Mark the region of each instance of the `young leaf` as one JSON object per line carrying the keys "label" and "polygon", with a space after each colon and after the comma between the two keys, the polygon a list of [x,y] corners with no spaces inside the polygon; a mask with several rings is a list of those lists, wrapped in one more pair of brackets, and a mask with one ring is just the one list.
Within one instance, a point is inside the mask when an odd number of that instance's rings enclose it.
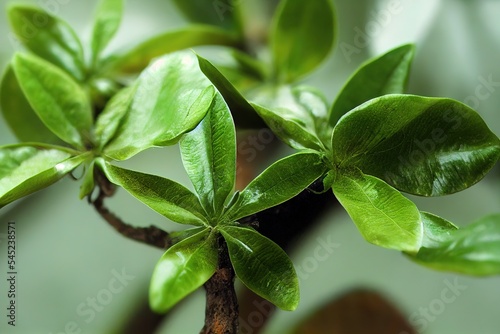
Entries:
{"label": "young leaf", "polygon": [[79,196],[81,200],[82,199],[87,196],[92,194],[93,191],[95,187],[94,176],[94,172],[95,160],[93,160],[86,166],[85,167],[85,174],[82,180],[82,183],[80,187],[80,192]]}
{"label": "young leaf", "polygon": [[[411,259],[422,265],[439,270],[458,272],[463,274],[483,276],[500,274],[500,215],[496,214],[483,218],[478,221],[463,228],[457,230],[450,229],[447,235],[431,245],[426,245],[420,249],[416,255],[408,255]],[[438,217],[429,216],[427,218],[435,221]]]}
{"label": "young leaf", "polygon": [[458,192],[471,186],[483,178],[486,173],[493,167],[500,157],[500,139],[490,131],[486,124],[476,112],[464,104],[453,100],[441,98],[429,98],[410,95],[386,95],[367,102],[345,115],[336,126],[333,133],[332,143],[334,158],[342,165],[356,166],[366,174],[373,175],[384,180],[399,190],[418,195],[429,196],[437,196]]}
{"label": "young leaf", "polygon": [[357,173],[353,175],[339,173],[332,187],[335,195],[347,212],[365,239],[369,242],[382,247],[416,253],[422,244],[423,230],[419,212],[415,204],[405,197],[398,191],[391,187],[383,181],[372,176]]}
{"label": "young leaf", "polygon": [[53,133],[66,142],[78,148],[84,148],[89,137],[92,124],[92,111],[89,99],[84,90],[66,73],[52,64],[33,55],[17,53],[14,57],[12,65],[16,76],[25,95],[33,109],[42,121]]}
{"label": "young leaf", "polygon": [[205,115],[212,103],[215,92],[214,88],[199,69],[195,55],[188,50],[167,55],[159,58],[146,69],[138,79],[136,92],[131,106],[128,113],[124,117],[114,137],[106,146],[104,151],[110,157],[117,160],[124,160],[152,146],[163,146],[175,144],[183,134],[195,128]]}
{"label": "young leaf", "polygon": [[40,120],[27,101],[14,73],[10,64],[4,73],[0,87],[0,104],[3,116],[10,128],[18,139],[25,142],[41,142],[55,144],[60,144],[62,141],[49,130]]}
{"label": "young leaf", "polygon": [[335,36],[334,29],[335,20],[333,8],[330,0],[317,0],[313,1],[293,0],[284,0],[280,2],[274,18],[274,26],[271,37],[272,41],[272,51],[274,64],[275,74],[280,82],[291,82],[315,69],[326,57],[329,53],[333,45]]}
{"label": "young leaf", "polygon": [[154,37],[140,44],[125,54],[114,60],[109,70],[121,73],[136,73],[141,71],[149,64],[152,59],[165,54],[201,45],[218,45],[237,46],[239,42],[231,33],[215,27],[202,25],[191,25],[191,26],[168,32]]}
{"label": "young leaf", "polygon": [[82,45],[80,41],[70,26],[65,22],[55,17],[40,9],[31,6],[23,5],[11,5],[8,10],[8,16],[13,30],[19,40],[31,51],[40,57],[63,69],[73,76],[76,80],[83,81],[85,77],[85,70]]}
{"label": "young leaf", "polygon": [[28,195],[46,187],[56,182],[79,165],[89,157],[89,154],[84,154],[74,157],[64,148],[57,149],[53,146],[46,146],[43,144],[20,144],[0,147],[0,208],[18,199]]}
{"label": "young leaf", "polygon": [[239,219],[264,210],[282,203],[298,194],[305,189],[325,172],[327,168],[320,155],[316,153],[304,152],[291,155],[276,162],[265,170],[246,187],[240,194],[235,204],[228,209],[227,215],[231,221],[235,221]]}
{"label": "young leaf", "polygon": [[423,225],[424,233],[423,235],[422,246],[427,248],[434,247],[448,240],[452,237],[452,233],[458,229],[454,224],[438,216],[425,212],[421,212],[421,217]]}
{"label": "young leaf", "polygon": [[415,50],[414,45],[409,44],[401,46],[390,51],[385,54],[370,60],[361,65],[359,69],[349,78],[337,97],[330,112],[329,119],[330,126],[334,126],[342,116],[352,109],[373,98],[388,94],[401,94],[405,92],[411,65]]}
{"label": "young leaf", "polygon": [[194,130],[185,135],[180,143],[183,163],[186,170],[206,211],[217,216],[221,214],[227,198],[233,191],[236,174],[236,138],[234,126],[228,107],[221,96],[217,94],[206,116]]}
{"label": "young leaf", "polygon": [[101,0],[97,12],[94,24],[91,43],[93,64],[95,64],[98,57],[115,34],[119,27],[123,13],[123,0]]}
{"label": "young leaf", "polygon": [[280,247],[270,240],[263,236],[253,229],[235,226],[222,226],[220,231],[226,240],[231,261],[237,276],[246,286],[260,296],[268,300],[283,310],[291,311],[296,309],[300,299],[298,279],[294,267],[287,255]]}
{"label": "young leaf", "polygon": [[206,214],[197,197],[188,189],[174,181],[162,177],[138,172],[114,166],[100,159],[97,162],[99,166],[105,173],[108,179],[115,184],[123,188],[132,195],[155,211],[177,223],[201,226],[207,226]]}
{"label": "young leaf", "polygon": [[222,27],[220,28],[230,29],[237,32],[241,31],[241,24],[240,20],[238,0],[216,0],[212,1],[200,0],[174,0],[175,4],[188,19],[196,23],[202,23]]}
{"label": "young leaf", "polygon": [[168,249],[157,263],[152,276],[149,291],[149,300],[151,308],[156,312],[160,313],[164,313],[188,295],[203,285],[213,274],[216,270],[218,262],[218,250],[215,236],[210,233],[210,229],[207,228],[201,232],[181,241]]}

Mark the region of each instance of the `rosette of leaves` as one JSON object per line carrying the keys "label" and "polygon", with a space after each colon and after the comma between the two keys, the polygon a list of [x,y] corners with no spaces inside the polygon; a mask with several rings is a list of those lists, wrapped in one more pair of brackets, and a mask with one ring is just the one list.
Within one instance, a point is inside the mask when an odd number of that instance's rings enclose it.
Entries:
{"label": "rosette of leaves", "polygon": [[241,219],[286,201],[299,193],[324,173],[323,155],[312,151],[300,152],[277,161],[258,176],[240,192],[234,192],[236,173],[236,144],[234,124],[228,106],[220,94],[216,94],[209,111],[201,123],[192,131],[183,136],[180,142],[183,164],[194,188],[194,192],[170,179],[129,170],[114,166],[100,159],[99,163],[110,181],[120,186],[152,209],[175,222],[197,226],[181,233],[177,238],[182,240],[169,248],[156,265],[150,284],[150,305],[156,312],[165,312],[183,298],[204,284],[217,271],[220,237],[227,244],[230,260],[237,276],[247,287],[284,310],[292,310],[297,307],[299,299],[298,281],[293,265],[283,250],[273,242],[260,234],[250,226],[239,224]]}
{"label": "rosette of leaves", "polygon": [[[323,180],[325,191],[331,188],[339,201],[346,210],[367,242],[380,246],[403,251],[420,263],[431,267],[479,275],[500,274],[500,221],[497,216],[480,221],[473,226],[457,230],[454,225],[436,216],[421,212],[402,192],[423,196],[441,196],[461,191],[479,182],[500,158],[500,140],[473,109],[455,100],[402,94],[406,84],[413,52],[413,46],[405,45],[364,63],[347,82],[331,108],[318,90],[306,87],[278,87],[275,96],[283,97],[283,104],[278,100],[265,106],[247,102],[223,75],[208,61],[199,57],[201,69],[232,104],[254,108],[274,133],[290,146],[300,151],[314,151],[327,157],[322,161],[328,171]],[[446,256],[437,256],[444,251]],[[429,238],[434,241],[430,246]]]}

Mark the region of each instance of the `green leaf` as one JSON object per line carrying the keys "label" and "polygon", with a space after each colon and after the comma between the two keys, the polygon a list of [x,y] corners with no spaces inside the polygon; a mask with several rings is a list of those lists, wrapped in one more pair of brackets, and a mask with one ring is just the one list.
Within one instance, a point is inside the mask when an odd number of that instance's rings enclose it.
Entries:
{"label": "green leaf", "polygon": [[183,163],[186,170],[207,213],[214,214],[214,218],[219,217],[223,210],[227,198],[233,191],[236,175],[236,138],[234,125],[228,108],[222,97],[217,94],[206,116],[194,130],[185,135],[180,143]]}
{"label": "green leaf", "polygon": [[272,52],[274,64],[275,74],[280,82],[291,82],[304,75],[314,70],[328,55],[333,45],[335,37],[335,17],[333,8],[330,0],[317,0],[313,1],[293,0],[284,0],[280,2],[274,18],[274,25],[271,37],[272,41]]}
{"label": "green leaf", "polygon": [[124,73],[136,73],[141,71],[149,64],[152,59],[160,56],[169,53],[201,45],[218,45],[237,46],[239,42],[234,35],[219,28],[203,25],[191,25],[191,26],[172,31],[167,32],[147,40],[134,48],[125,54],[114,60],[109,71]]}
{"label": "green leaf", "polygon": [[66,73],[50,63],[33,55],[17,53],[14,57],[12,65],[20,86],[33,109],[42,121],[53,133],[66,142],[78,148],[84,148],[89,139],[92,123],[92,111],[89,99],[84,90]]}
{"label": "green leaf", "polygon": [[259,128],[263,125],[261,121],[257,116],[254,109],[242,95],[238,91],[221,73],[217,68],[204,58],[198,55],[198,61],[201,70],[217,89],[221,94],[229,107],[229,108],[232,113],[235,123],[245,128]]}
{"label": "green leaf", "polygon": [[218,262],[217,239],[213,234],[210,234],[210,229],[206,229],[201,232],[182,241],[176,244],[167,250],[158,262],[154,270],[151,280],[149,291],[149,300],[151,308],[156,312],[161,313],[165,313],[181,300],[204,284],[213,275],[216,270]]}
{"label": "green leaf", "polygon": [[337,97],[330,112],[329,118],[329,122],[333,127],[344,114],[365,102],[373,98],[388,94],[401,94],[405,92],[411,66],[415,50],[414,44],[407,44],[394,49],[381,56],[369,60],[360,66],[356,72],[349,78]]}
{"label": "green leaf", "polygon": [[85,77],[85,70],[82,45],[80,41],[73,30],[67,23],[56,17],[50,15],[46,12],[38,8],[26,5],[11,5],[8,9],[8,17],[13,30],[19,40],[31,51],[42,58],[63,69],[79,81],[83,81]]}
{"label": "green leaf", "polygon": [[332,143],[334,158],[339,165],[357,167],[367,174],[373,175],[384,180],[399,190],[418,195],[429,196],[437,196],[458,192],[471,186],[483,178],[486,173],[493,167],[500,157],[500,139],[490,131],[486,124],[476,112],[464,104],[453,100],[441,98],[429,98],[410,95],[387,95],[369,101],[348,113],[342,118],[334,129]]}
{"label": "green leaf", "polygon": [[283,310],[291,311],[296,309],[298,305],[300,297],[298,279],[292,263],[285,252],[276,244],[253,229],[235,226],[222,226],[220,231],[226,240],[232,265],[238,278],[251,290],[260,296],[268,300]]}
{"label": "green leaf", "polygon": [[346,210],[362,235],[369,242],[382,247],[406,251],[412,253],[416,253],[422,244],[423,230],[419,212],[415,204],[405,197],[398,191],[388,185],[383,181],[372,176],[356,172],[356,175],[338,174],[332,188],[335,195],[339,201]]}
{"label": "green leaf", "polygon": [[60,144],[61,140],[50,131],[41,121],[29,104],[18,82],[11,65],[9,65],[6,70],[3,76],[0,88],[0,104],[3,116],[10,128],[18,139],[25,142],[42,142],[56,144]]}
{"label": "green leaf", "polygon": [[110,157],[117,160],[124,160],[144,150],[154,146],[163,146],[175,144],[183,134],[195,128],[205,115],[212,103],[215,92],[214,88],[199,69],[195,55],[188,50],[167,55],[158,59],[147,68],[138,79],[137,88],[131,107],[120,124],[115,136],[105,148],[105,153]]}
{"label": "green leaf", "polygon": [[[439,270],[458,272],[463,274],[483,276],[500,274],[500,214],[495,214],[481,219],[476,222],[458,230],[454,229],[447,230],[447,235],[434,243],[421,248],[416,255],[408,255],[411,259],[422,265]],[[434,216],[427,219],[437,220],[439,217]],[[438,221],[433,224],[439,224]]]}
{"label": "green leaf", "polygon": [[227,215],[230,220],[234,221],[282,203],[290,199],[298,194],[305,189],[325,172],[327,168],[320,155],[316,153],[304,152],[291,155],[276,162],[269,167],[250,183],[240,194],[235,204],[228,209]]}
{"label": "green leaf", "polygon": [[208,225],[207,221],[205,217],[206,214],[197,197],[188,189],[174,181],[158,176],[142,173],[110,165],[99,158],[98,164],[105,173],[108,179],[115,184],[120,186],[143,203],[162,215],[178,223],[202,226]]}
{"label": "green leaf", "polygon": [[438,216],[425,212],[421,212],[421,217],[423,225],[424,231],[422,243],[422,247],[434,247],[450,239],[452,235],[452,233],[458,229],[454,224]]}
{"label": "green leaf", "polygon": [[93,191],[95,187],[94,176],[94,169],[95,161],[93,160],[86,166],[85,167],[85,174],[82,180],[82,183],[80,187],[80,192],[79,196],[81,200],[82,199],[87,196],[92,194]]}
{"label": "green leaf", "polygon": [[97,118],[95,128],[95,137],[100,149],[103,149],[108,142],[113,138],[123,118],[127,113],[132,103],[137,86],[136,85],[132,85],[121,90],[111,98],[104,109]]}
{"label": "green leaf", "polygon": [[84,154],[74,157],[64,148],[57,149],[53,146],[46,146],[43,144],[20,144],[0,147],[0,208],[14,201],[44,188],[54,183],[63,177],[79,165],[89,157],[89,154]]}
{"label": "green leaf", "polygon": [[217,26],[239,32],[241,30],[241,26],[239,8],[239,0],[216,0],[212,1],[200,0],[173,0],[175,4],[185,16],[187,18],[193,22]]}
{"label": "green leaf", "polygon": [[96,15],[92,35],[91,45],[92,51],[92,63],[95,64],[100,54],[108,44],[119,28],[123,13],[123,0],[101,0]]}

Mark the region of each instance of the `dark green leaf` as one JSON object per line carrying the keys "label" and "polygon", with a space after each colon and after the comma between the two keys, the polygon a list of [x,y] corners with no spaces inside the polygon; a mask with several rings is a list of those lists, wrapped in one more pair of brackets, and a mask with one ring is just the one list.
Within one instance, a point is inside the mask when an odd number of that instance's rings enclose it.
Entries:
{"label": "dark green leaf", "polygon": [[500,157],[500,141],[496,135],[492,133],[478,114],[466,105],[453,100],[441,98],[428,98],[410,95],[387,95],[369,101],[345,115],[334,129],[332,143],[334,158],[338,164],[356,166],[366,174],[374,175],[384,180],[399,190],[419,195],[436,196],[458,192],[475,184],[493,167]]}
{"label": "dark green leaf", "polygon": [[235,204],[229,210],[227,214],[230,220],[234,221],[282,203],[290,199],[298,194],[305,189],[325,172],[327,168],[320,155],[316,153],[304,152],[300,152],[282,159],[276,162],[265,170],[246,187],[240,194]]}
{"label": "dark green leaf", "polygon": [[93,29],[91,45],[92,49],[92,54],[93,64],[95,64],[98,57],[118,30],[122,18],[123,10],[123,0],[101,0],[97,11]]}
{"label": "dark green leaf", "polygon": [[198,198],[188,189],[174,181],[158,176],[142,173],[113,166],[100,159],[97,162],[110,181],[120,186],[152,209],[175,222],[200,226],[208,225],[205,212],[200,203]]}
{"label": "dark green leaf", "polygon": [[123,73],[136,73],[141,71],[149,64],[152,59],[165,54],[201,45],[221,45],[236,46],[238,41],[233,34],[212,26],[196,25],[191,26],[174,31],[170,31],[147,40],[125,54],[115,60],[110,69],[111,70]]}
{"label": "dark green leaf", "polygon": [[414,45],[408,44],[394,49],[381,56],[370,60],[361,65],[359,69],[349,78],[336,99],[330,112],[329,118],[329,122],[333,127],[344,114],[365,102],[373,98],[388,94],[401,94],[405,92],[411,65],[414,54]]}
{"label": "dark green leaf", "polygon": [[2,80],[0,90],[0,104],[4,118],[13,132],[20,141],[29,142],[40,142],[56,144],[60,144],[61,140],[50,131],[41,121],[29,104],[21,89],[10,64],[7,68]]}
{"label": "dark green leaf", "polygon": [[206,116],[194,130],[185,135],[180,143],[183,163],[186,170],[206,211],[218,218],[223,210],[227,198],[233,191],[236,175],[236,138],[234,126],[228,107],[221,96],[217,94]]}
{"label": "dark green leaf", "polygon": [[[447,231],[445,236],[438,239],[430,245],[421,248],[417,254],[413,256],[409,255],[410,258],[418,263],[438,270],[451,271],[471,275],[485,276],[486,275],[496,275],[500,274],[500,215],[496,214],[483,218],[476,222],[458,230],[451,229]],[[436,216],[427,218],[435,221],[440,218]],[[439,225],[440,222],[433,223]]]}
{"label": "dark green leaf", "polygon": [[64,147],[58,148],[41,144],[20,144],[0,147],[0,208],[14,201],[44,188],[56,182],[79,165],[89,157],[89,154],[85,154],[74,157]]}
{"label": "dark green leaf", "polygon": [[200,68],[202,71],[214,85],[224,98],[231,111],[236,124],[240,124],[245,127],[254,128],[259,128],[263,125],[261,121],[257,116],[254,109],[238,91],[220,72],[220,71],[207,60],[200,56],[198,56],[198,60]]}
{"label": "dark green leaf", "polygon": [[399,192],[381,180],[372,176],[356,173],[352,175],[338,174],[333,185],[333,190],[335,195],[346,210],[362,235],[369,242],[382,247],[406,251],[412,253],[416,253],[422,244],[423,230],[419,211],[413,202],[406,198]]}
{"label": "dark green leaf", "polygon": [[94,176],[94,168],[95,162],[93,159],[90,163],[85,166],[85,174],[82,180],[82,183],[80,187],[80,196],[79,194],[80,199],[82,199],[87,196],[91,195],[95,187]]}
{"label": "dark green leaf", "polygon": [[271,36],[272,40],[272,50],[275,72],[275,74],[280,82],[291,82],[315,69],[326,57],[329,53],[333,45],[335,37],[335,17],[332,5],[330,0],[316,0],[312,1],[294,0],[284,0],[281,1],[274,18],[274,28]]}
{"label": "dark green leaf", "polygon": [[194,54],[188,50],[167,55],[158,59],[143,72],[138,80],[136,92],[131,107],[120,124],[115,136],[105,148],[105,153],[110,157],[117,160],[124,160],[152,146],[163,146],[175,144],[183,134],[195,128],[205,115],[212,103],[215,91],[212,85],[199,69],[197,60]]}
{"label": "dark green leaf", "polygon": [[203,285],[213,274],[216,270],[218,261],[218,253],[217,249],[216,236],[210,233],[210,229],[206,229],[195,235],[181,241],[170,248],[166,251],[157,264],[154,270],[150,284],[149,295],[150,306],[155,312],[164,313],[188,295]]}
{"label": "dark green leaf", "polygon": [[38,8],[26,5],[11,5],[8,10],[8,16],[13,30],[19,40],[30,50],[41,57],[66,71],[79,81],[83,81],[85,77],[85,70],[83,54],[83,50],[79,39],[69,25],[65,22],[53,16]]}
{"label": "dark green leaf", "polygon": [[78,148],[84,148],[89,139],[92,123],[92,111],[89,99],[84,90],[66,73],[52,64],[33,55],[17,53],[14,57],[12,65],[16,76],[25,95],[33,109],[42,121],[53,133],[66,142]]}
{"label": "dark green leaf", "polygon": [[247,228],[235,226],[223,226],[220,230],[227,243],[231,261],[237,276],[246,286],[260,296],[268,300],[283,310],[287,310],[291,311],[296,309],[298,305],[300,297],[298,279],[293,265],[285,252],[277,245],[251,228]]}

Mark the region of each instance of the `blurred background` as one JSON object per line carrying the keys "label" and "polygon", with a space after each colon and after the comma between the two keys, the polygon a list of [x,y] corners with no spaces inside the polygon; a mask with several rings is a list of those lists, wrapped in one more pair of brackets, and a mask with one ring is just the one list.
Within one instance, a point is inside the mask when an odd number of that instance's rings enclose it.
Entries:
{"label": "blurred background", "polygon": [[[146,307],[149,278],[161,251],[123,238],[108,226],[85,200],[78,201],[78,183],[66,178],[53,186],[1,209],[0,214],[1,313],[0,333],[123,333],[133,319],[148,319],[140,316]],[[411,94],[450,97],[468,104],[477,110],[495,134],[500,135],[500,27],[498,20],[500,1],[437,0],[415,1],[409,0],[359,1],[335,0],[338,21],[337,44],[328,60],[303,82],[317,87],[332,101],[345,81],[362,62],[403,43],[413,42],[418,46],[409,87]],[[322,217],[321,222],[301,237],[290,254],[300,277],[301,303],[296,312],[277,311],[268,323],[264,333],[287,333],[322,306],[355,289],[374,290],[392,303],[416,329],[428,334],[496,334],[500,327],[500,278],[475,278],[432,271],[412,263],[399,253],[373,246],[365,242],[343,209],[335,208]],[[433,199],[411,197],[421,210],[432,212],[463,226],[489,214],[500,212],[500,171],[498,165],[482,182],[459,194]],[[112,52],[127,49],[144,39],[161,32],[188,24],[169,0],[127,0],[122,27],[107,51]],[[188,298],[165,317],[156,333],[197,333],[204,326],[204,291],[200,290]],[[183,171],[178,148],[151,149],[126,162],[127,167],[172,178],[186,185],[190,183]],[[6,227],[8,221],[16,221],[17,237],[18,282],[17,325],[14,329],[5,320]],[[84,42],[88,43],[96,1],[56,0],[30,1],[63,18],[73,26]],[[121,190],[109,204],[125,221],[138,226],[156,225],[168,231],[183,228],[150,210]],[[264,0],[239,0],[248,25],[257,32],[266,32],[274,3]],[[0,68],[4,68],[14,52],[20,50],[12,38],[6,17],[7,0],[0,0]],[[265,307],[259,314],[253,313],[242,319],[242,333],[255,333],[267,314]],[[263,168],[286,149],[274,143],[257,152]],[[0,119],[0,146],[17,141],[4,122]]]}

